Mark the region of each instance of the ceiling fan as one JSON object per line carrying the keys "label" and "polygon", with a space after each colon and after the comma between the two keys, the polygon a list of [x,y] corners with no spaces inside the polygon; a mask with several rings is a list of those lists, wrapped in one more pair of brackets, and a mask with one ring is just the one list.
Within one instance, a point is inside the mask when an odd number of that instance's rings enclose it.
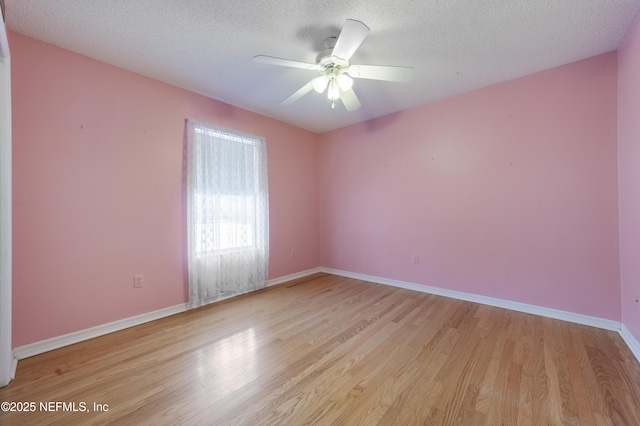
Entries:
{"label": "ceiling fan", "polygon": [[335,101],[340,99],[348,111],[358,110],[361,104],[353,89],[353,78],[357,78],[399,82],[411,82],[414,77],[414,69],[410,67],[371,65],[353,65],[349,62],[352,56],[371,30],[363,23],[357,20],[347,19],[339,36],[326,39],[324,44],[326,49],[318,54],[315,64],[262,55],[254,56],[253,61],[274,65],[319,71],[320,75],[312,80],[283,101],[281,105],[290,105],[312,90],[322,93],[327,89],[327,97],[331,102],[332,108],[335,108]]}

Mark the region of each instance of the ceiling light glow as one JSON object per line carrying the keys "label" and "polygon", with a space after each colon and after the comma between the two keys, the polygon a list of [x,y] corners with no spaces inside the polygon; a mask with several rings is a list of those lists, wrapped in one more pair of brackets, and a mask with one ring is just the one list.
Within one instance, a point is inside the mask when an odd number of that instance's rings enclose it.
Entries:
{"label": "ceiling light glow", "polygon": [[339,74],[336,78],[338,84],[341,90],[346,91],[350,90],[352,88],[353,84],[353,80],[348,75],[344,74]]}

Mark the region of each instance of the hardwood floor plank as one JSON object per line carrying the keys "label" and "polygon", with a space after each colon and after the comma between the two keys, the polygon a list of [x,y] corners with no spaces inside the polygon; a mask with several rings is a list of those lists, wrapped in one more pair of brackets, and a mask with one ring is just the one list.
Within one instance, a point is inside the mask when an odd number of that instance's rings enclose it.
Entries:
{"label": "hardwood floor plank", "polygon": [[545,425],[552,424],[549,414],[549,394],[548,389],[549,383],[545,369],[546,363],[545,350],[546,343],[544,337],[544,322],[545,318],[537,317],[530,317],[532,340],[534,343],[531,362],[528,366],[527,373],[531,376],[532,394],[532,421],[533,425]]}
{"label": "hardwood floor plank", "polygon": [[495,384],[500,367],[500,362],[507,338],[507,333],[503,332],[503,327],[502,322],[505,314],[501,312],[493,327],[493,331],[495,335],[494,347],[488,349],[490,355],[485,364],[485,373],[476,402],[476,410],[487,416],[490,408],[494,405],[496,399],[494,395],[496,391]]}
{"label": "hardwood floor plank", "polygon": [[[0,425],[38,424],[235,425],[516,425],[574,424],[625,425],[640,424],[640,366],[617,333],[502,309],[326,274],[319,274],[311,279],[288,282],[20,361],[15,381],[0,390],[0,401],[37,402],[36,412],[0,412]],[[107,411],[94,410],[93,402],[109,406]],[[69,411],[83,408],[86,403],[88,412]],[[57,409],[56,402],[69,404]]]}

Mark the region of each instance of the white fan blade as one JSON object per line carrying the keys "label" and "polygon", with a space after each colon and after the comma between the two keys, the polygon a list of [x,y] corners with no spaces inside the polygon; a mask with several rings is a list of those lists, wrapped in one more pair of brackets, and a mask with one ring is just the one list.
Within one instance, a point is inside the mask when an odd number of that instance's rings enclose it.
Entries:
{"label": "white fan blade", "polygon": [[360,108],[361,104],[353,89],[348,89],[350,90],[344,91],[340,90],[340,97],[345,107],[349,112],[354,111]]}
{"label": "white fan blade", "polygon": [[332,55],[345,61],[348,61],[366,37],[370,30],[366,25],[359,21],[347,19],[332,51]]}
{"label": "white fan blade", "polygon": [[317,70],[320,69],[318,65],[314,64],[273,57],[263,55],[259,55],[252,58],[256,62],[265,63],[267,64],[281,66],[297,68],[313,70]]}
{"label": "white fan blade", "polygon": [[359,78],[379,80],[398,82],[405,82],[407,83],[413,81],[415,76],[415,72],[413,68],[407,67],[384,66],[372,65],[353,65],[348,68],[348,74],[354,78]]}
{"label": "white fan blade", "polygon": [[283,101],[282,100],[281,105],[289,105],[293,103],[313,89],[313,80],[312,80],[290,96]]}

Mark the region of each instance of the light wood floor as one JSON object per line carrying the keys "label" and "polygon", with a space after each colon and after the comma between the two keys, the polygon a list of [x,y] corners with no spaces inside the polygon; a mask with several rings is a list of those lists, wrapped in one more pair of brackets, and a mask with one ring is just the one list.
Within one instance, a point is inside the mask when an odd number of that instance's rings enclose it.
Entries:
{"label": "light wood floor", "polygon": [[[640,425],[640,366],[617,333],[486,306],[328,275],[306,282],[287,284],[215,304],[20,361],[15,381],[0,391],[0,401],[37,402],[36,413],[0,413],[1,425],[59,424],[188,425],[302,425],[306,424],[369,425],[536,425],[555,424],[584,425]],[[79,410],[84,402],[88,412],[42,411],[40,402],[74,402]],[[108,405],[107,412],[95,412],[93,403]]]}

